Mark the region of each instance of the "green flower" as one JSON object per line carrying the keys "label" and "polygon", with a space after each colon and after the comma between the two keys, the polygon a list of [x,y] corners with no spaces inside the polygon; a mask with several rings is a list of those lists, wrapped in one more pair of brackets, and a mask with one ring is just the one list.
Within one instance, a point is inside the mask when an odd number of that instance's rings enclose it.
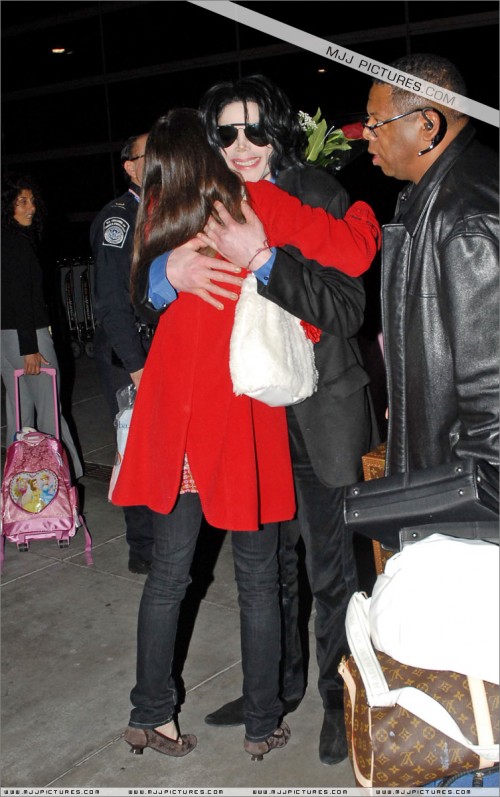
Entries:
{"label": "green flower", "polygon": [[308,138],[308,143],[305,153],[306,160],[320,166],[335,165],[336,162],[340,160],[339,152],[350,150],[351,148],[346,137],[341,129],[333,126],[327,129],[327,121],[321,118],[321,111],[319,107],[314,117],[313,117],[302,111],[298,111],[299,123],[305,132]]}

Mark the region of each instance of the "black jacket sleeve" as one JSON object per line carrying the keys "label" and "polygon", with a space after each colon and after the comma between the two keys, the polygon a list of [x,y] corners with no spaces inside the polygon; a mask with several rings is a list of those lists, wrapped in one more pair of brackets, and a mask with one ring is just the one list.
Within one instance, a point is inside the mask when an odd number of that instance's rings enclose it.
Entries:
{"label": "black jacket sleeve", "polygon": [[[278,250],[267,286],[258,283],[259,292],[293,314],[332,335],[340,337],[351,337],[359,331],[364,319],[365,295],[362,279],[347,276],[333,267],[323,267],[315,261],[308,260],[294,247],[286,246]],[[277,184],[289,193],[296,196],[305,204],[323,208],[337,218],[343,217],[349,205],[349,197],[344,189],[333,176],[324,170],[305,166],[291,168],[278,176]]]}

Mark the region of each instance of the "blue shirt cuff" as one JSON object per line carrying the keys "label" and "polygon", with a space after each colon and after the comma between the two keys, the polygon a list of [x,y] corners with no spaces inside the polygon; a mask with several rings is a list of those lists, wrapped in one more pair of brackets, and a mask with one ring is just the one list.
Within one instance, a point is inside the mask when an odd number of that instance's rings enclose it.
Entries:
{"label": "blue shirt cuff", "polygon": [[276,258],[277,250],[275,247],[271,247],[271,255],[267,261],[258,269],[254,271],[255,276],[258,280],[264,284],[268,283],[273,266]]}
{"label": "blue shirt cuff", "polygon": [[149,270],[148,298],[155,309],[159,310],[164,308],[177,298],[177,293],[166,277],[166,269],[169,253],[170,252],[166,252],[154,259]]}

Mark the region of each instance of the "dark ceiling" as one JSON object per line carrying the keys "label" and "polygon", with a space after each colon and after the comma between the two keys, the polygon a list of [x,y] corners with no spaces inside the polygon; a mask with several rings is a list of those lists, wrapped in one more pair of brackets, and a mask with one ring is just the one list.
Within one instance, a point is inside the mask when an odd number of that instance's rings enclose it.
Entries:
{"label": "dark ceiling", "polygon": [[[2,135],[3,165],[33,173],[39,179],[59,225],[61,246],[86,245],[89,218],[108,200],[123,189],[117,152],[128,135],[147,130],[157,117],[175,105],[196,106],[203,92],[215,81],[261,72],[276,81],[289,95],[295,107],[313,114],[319,106],[327,120],[339,124],[363,114],[369,85],[367,76],[182,0],[159,0],[152,2],[24,2],[5,0],[1,3],[2,25]],[[284,0],[280,2],[242,2],[240,5],[385,63],[408,52],[437,52],[456,62],[468,84],[471,98],[497,108],[498,104],[498,2],[443,2],[419,1],[365,2],[361,0]],[[496,147],[498,130],[480,121],[477,125],[479,135]],[[373,194],[380,178],[368,162],[365,167]],[[66,47],[65,55],[52,55],[52,47]]]}

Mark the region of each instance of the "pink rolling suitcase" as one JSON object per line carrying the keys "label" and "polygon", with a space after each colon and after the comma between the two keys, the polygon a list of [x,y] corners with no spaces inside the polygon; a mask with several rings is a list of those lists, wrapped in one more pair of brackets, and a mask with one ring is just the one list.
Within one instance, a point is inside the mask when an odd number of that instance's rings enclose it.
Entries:
{"label": "pink rolling suitcase", "polygon": [[52,378],[56,437],[31,429],[21,430],[19,380],[24,373],[22,369],[15,371],[16,423],[17,431],[14,442],[8,447],[2,485],[2,539],[0,559],[3,563],[5,539],[16,544],[19,551],[28,551],[31,540],[55,539],[60,548],[69,547],[69,538],[74,536],[78,527],[83,527],[86,539],[85,551],[88,565],[92,563],[91,554],[91,538],[83,519],[79,512],[77,488],[72,485],[67,455],[60,440],[59,411],[57,395],[56,372],[54,368],[44,368],[43,373]]}

